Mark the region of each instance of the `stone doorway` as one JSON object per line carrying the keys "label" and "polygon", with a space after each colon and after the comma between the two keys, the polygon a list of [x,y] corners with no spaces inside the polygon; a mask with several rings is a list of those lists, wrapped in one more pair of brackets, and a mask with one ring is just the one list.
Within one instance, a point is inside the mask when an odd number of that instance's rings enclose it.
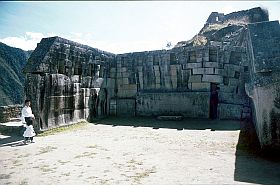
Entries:
{"label": "stone doorway", "polygon": [[218,87],[216,83],[211,83],[210,94],[210,105],[209,118],[212,119],[217,119],[218,117],[218,102],[219,104],[218,95]]}

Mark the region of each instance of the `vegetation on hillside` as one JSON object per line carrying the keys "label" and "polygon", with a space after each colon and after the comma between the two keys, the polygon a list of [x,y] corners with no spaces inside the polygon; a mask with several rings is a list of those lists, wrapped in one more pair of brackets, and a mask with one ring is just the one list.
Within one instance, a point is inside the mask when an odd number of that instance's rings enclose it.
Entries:
{"label": "vegetation on hillside", "polygon": [[0,82],[1,80],[0,87],[0,106],[5,105],[16,104],[20,104],[23,102],[24,90],[24,86],[25,78],[23,72],[23,68],[27,62],[27,60],[30,55],[32,51],[26,51],[8,46],[2,43],[0,43]]}

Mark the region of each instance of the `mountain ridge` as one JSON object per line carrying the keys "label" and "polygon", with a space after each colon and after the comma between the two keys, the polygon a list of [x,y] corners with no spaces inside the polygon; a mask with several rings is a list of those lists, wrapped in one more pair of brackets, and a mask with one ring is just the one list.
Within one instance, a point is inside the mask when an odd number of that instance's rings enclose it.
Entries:
{"label": "mountain ridge", "polygon": [[25,76],[23,72],[23,68],[26,64],[28,59],[31,54],[32,51],[25,51],[19,48],[12,47],[0,42],[0,82],[1,80],[0,87],[0,104],[1,106],[13,104],[20,104],[23,102],[24,94],[24,90]]}

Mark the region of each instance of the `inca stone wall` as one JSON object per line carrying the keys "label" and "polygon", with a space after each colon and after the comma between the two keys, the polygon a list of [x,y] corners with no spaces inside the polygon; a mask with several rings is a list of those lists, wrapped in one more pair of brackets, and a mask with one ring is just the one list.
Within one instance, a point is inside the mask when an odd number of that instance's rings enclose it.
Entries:
{"label": "inca stone wall", "polygon": [[280,147],[280,74],[280,29],[278,21],[272,21],[270,22],[266,22],[251,24],[248,26],[249,30],[248,35],[249,40],[248,45],[248,55],[250,63],[250,81],[246,85],[246,89],[248,94],[252,100],[253,104],[254,116],[253,116],[258,136],[259,136],[260,142],[263,146],[267,146]]}
{"label": "inca stone wall", "polygon": [[10,105],[8,106],[0,106],[0,123],[8,122],[13,118],[20,118],[21,110],[23,106],[21,105]]}
{"label": "inca stone wall", "polygon": [[[117,55],[116,68],[111,68],[111,75],[116,76],[117,92],[118,101],[123,101],[120,99],[136,98],[136,102],[131,101],[132,105],[136,103],[135,115],[144,116],[151,115],[156,116],[164,114],[169,115],[183,115],[189,117],[199,117],[209,118],[209,106],[211,84],[216,84],[220,89],[219,96],[220,102],[218,106],[220,119],[239,119],[244,106],[249,106],[244,87],[244,81],[248,74],[248,64],[244,47],[223,46],[220,42],[218,46],[214,46],[210,45],[206,46],[185,48],[175,48],[171,50],[133,53]],[[225,107],[229,108],[227,112],[222,111]],[[195,114],[202,111],[205,113]],[[171,94],[169,97],[167,93]]]}
{"label": "inca stone wall", "polygon": [[[258,8],[247,11],[236,12],[227,15],[216,13],[210,15],[207,22],[197,36],[190,40],[178,43],[173,49],[130,53],[116,55],[73,42],[59,37],[45,38],[40,42],[30,58],[25,70],[27,76],[26,87],[26,96],[32,100],[32,108],[36,118],[36,129],[47,129],[76,122],[83,119],[92,120],[106,116],[166,116],[171,115],[198,118],[210,118],[214,108],[218,119],[249,119],[253,116],[259,138],[263,146],[277,146],[280,142],[280,128],[279,124],[280,114],[279,73],[279,23],[276,21],[268,22],[268,14]],[[217,96],[217,104],[214,103],[213,94]]]}
{"label": "inca stone wall", "polygon": [[[36,118],[37,124],[37,129],[47,129],[61,125],[68,124],[72,122],[77,122],[82,119],[93,119],[94,116],[102,116],[107,111],[103,111],[106,102],[102,98],[102,88],[106,88],[108,93],[106,95],[109,100],[114,88],[114,84],[108,75],[111,61],[114,56],[113,54],[76,43],[58,37],[42,39],[37,48],[33,53],[25,69],[27,76],[26,95],[32,102],[32,108]],[[95,92],[99,94],[98,102],[94,95]],[[41,56],[43,52],[43,57]]]}

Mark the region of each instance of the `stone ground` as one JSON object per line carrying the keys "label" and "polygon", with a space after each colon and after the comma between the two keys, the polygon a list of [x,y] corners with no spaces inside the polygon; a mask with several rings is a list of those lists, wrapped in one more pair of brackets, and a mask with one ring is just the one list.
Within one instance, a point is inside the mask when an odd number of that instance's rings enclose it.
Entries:
{"label": "stone ground", "polygon": [[238,149],[237,145],[240,145],[240,122],[232,121],[189,120],[177,121],[160,121],[150,118],[124,118],[120,119],[108,118],[99,121],[95,124],[87,124],[79,129],[66,131],[42,137],[35,137],[35,143],[23,145],[20,137],[0,135],[0,184],[28,184],[32,185],[45,184],[99,184],[103,185],[112,184],[152,185],[207,184],[280,184],[280,162],[266,159]]}

